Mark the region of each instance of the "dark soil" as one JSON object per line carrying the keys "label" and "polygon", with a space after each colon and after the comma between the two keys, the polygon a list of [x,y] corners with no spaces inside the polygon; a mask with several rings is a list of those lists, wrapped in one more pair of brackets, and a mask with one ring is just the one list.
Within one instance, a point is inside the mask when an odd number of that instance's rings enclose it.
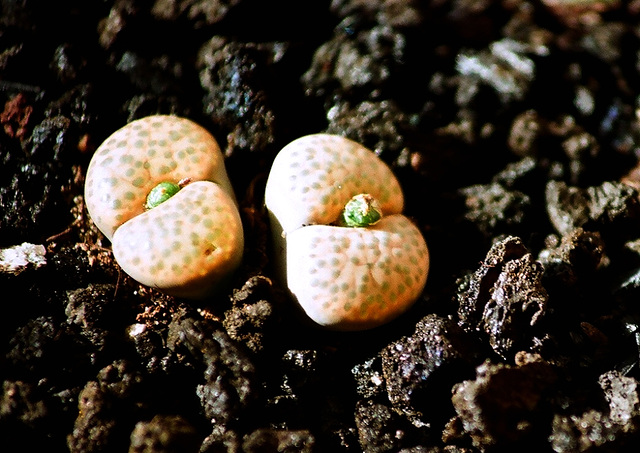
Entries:
{"label": "dark soil", "polygon": [[[3,451],[142,452],[474,452],[478,451],[609,452],[639,451],[640,439],[640,170],[640,2],[622,0],[386,1],[213,0],[0,1],[0,244],[0,441]],[[322,131],[345,135],[370,147],[393,168],[406,193],[406,212],[424,233],[431,252],[431,270],[425,291],[413,308],[398,320],[372,331],[339,334],[314,327],[299,312],[273,273],[263,193],[271,162],[282,147],[299,136]],[[210,130],[220,142],[241,208],[246,236],[245,260],[229,292],[196,304],[142,287],[119,270],[107,241],[92,224],[83,203],[83,179],[92,153],[107,136],[130,121],[157,112],[189,117]],[[28,250],[24,264],[10,267],[8,255]]]}

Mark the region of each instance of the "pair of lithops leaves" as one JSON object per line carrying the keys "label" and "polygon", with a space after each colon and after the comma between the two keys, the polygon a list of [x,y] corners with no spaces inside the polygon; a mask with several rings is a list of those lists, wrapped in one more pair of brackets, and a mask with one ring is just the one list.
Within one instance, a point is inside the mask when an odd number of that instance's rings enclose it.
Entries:
{"label": "pair of lithops leaves", "polygon": [[285,146],[276,157],[269,175],[265,192],[265,203],[270,215],[276,259],[280,273],[290,291],[308,316],[318,324],[340,330],[361,330],[379,326],[401,315],[417,300],[425,286],[429,265],[429,254],[424,238],[417,227],[403,214],[404,198],[399,183],[389,167],[371,151],[358,143],[337,135],[317,134],[300,138]]}
{"label": "pair of lithops leaves", "polygon": [[[274,161],[265,189],[265,203],[269,212],[274,239],[275,261],[289,290],[310,318],[321,325],[344,330],[358,330],[379,326],[406,311],[421,293],[425,284],[429,265],[427,246],[417,227],[402,214],[404,201],[400,186],[392,172],[373,152],[350,140],[334,135],[318,134],[297,139],[282,149]],[[206,130],[189,120],[173,116],[156,115],[131,122],[108,138],[96,151],[88,168],[85,189],[86,204],[93,221],[112,243],[115,258],[125,272],[141,283],[180,297],[199,299],[207,297],[224,285],[241,262],[244,243],[242,225],[237,205],[218,144]]]}
{"label": "pair of lithops leaves", "polygon": [[243,255],[244,240],[242,224],[233,190],[224,165],[224,158],[216,141],[208,131],[188,119],[165,115],[155,115],[131,122],[107,138],[96,151],[88,167],[85,185],[85,201],[92,220],[112,243],[114,257],[124,271],[140,283],[179,297],[202,299],[212,294],[227,282],[240,263]]}

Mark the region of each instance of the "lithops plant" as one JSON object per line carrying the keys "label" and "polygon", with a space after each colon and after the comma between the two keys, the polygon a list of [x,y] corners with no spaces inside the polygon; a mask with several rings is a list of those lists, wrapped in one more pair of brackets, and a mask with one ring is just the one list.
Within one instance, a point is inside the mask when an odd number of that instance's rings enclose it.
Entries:
{"label": "lithops plant", "polygon": [[338,330],[360,330],[376,327],[397,317],[412,305],[424,289],[429,266],[429,256],[426,243],[418,228],[402,214],[404,199],[399,183],[389,167],[370,150],[351,140],[331,134],[316,134],[300,138],[285,146],[275,158],[265,189],[265,203],[270,215],[277,264],[289,290],[308,316],[318,324]]}
{"label": "lithops plant", "polygon": [[166,115],[154,115],[131,122],[107,138],[96,151],[88,167],[85,186],[86,205],[92,220],[112,243],[115,259],[125,272],[142,284],[160,289],[169,294],[185,298],[200,299],[207,297],[225,283],[241,262],[244,243],[243,231],[235,197],[224,164],[224,158],[214,137],[205,129],[188,119]]}

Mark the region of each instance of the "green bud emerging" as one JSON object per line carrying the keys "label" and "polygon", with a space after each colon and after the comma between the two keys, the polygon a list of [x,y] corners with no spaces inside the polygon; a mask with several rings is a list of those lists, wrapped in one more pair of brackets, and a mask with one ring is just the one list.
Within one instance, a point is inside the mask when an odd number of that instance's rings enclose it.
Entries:
{"label": "green bud emerging", "polygon": [[145,205],[145,209],[149,210],[159,205],[167,200],[177,193],[182,187],[178,184],[170,182],[161,182],[150,191],[147,197]]}
{"label": "green bud emerging", "polygon": [[360,194],[353,197],[345,206],[341,220],[344,225],[350,227],[365,227],[373,225],[382,219],[382,213],[380,205],[377,200],[368,194]]}

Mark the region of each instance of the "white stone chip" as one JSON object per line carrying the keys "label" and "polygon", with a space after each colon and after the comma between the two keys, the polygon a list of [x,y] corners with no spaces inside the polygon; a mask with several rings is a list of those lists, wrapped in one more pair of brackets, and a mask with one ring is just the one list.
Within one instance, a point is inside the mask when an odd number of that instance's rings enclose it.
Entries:
{"label": "white stone chip", "polygon": [[44,245],[25,243],[4,249],[0,249],[0,271],[10,273],[19,274],[30,266],[38,268],[46,264],[45,254],[47,253]]}

